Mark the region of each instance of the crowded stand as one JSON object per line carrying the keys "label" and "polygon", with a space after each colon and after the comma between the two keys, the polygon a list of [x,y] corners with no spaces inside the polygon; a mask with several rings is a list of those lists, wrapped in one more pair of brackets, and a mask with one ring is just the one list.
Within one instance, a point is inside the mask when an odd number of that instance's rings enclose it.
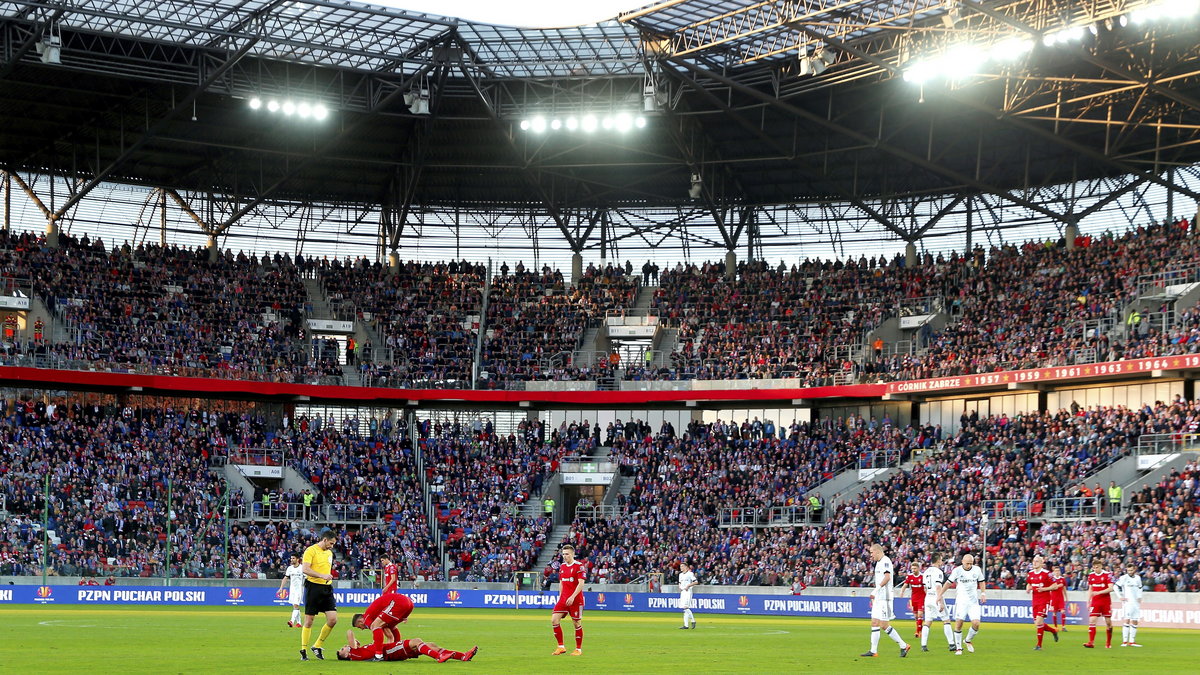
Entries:
{"label": "crowded stand", "polygon": [[588,422],[564,424],[548,434],[538,420],[524,420],[507,436],[495,433],[493,421],[476,419],[472,424],[457,420],[424,422],[420,442],[426,461],[431,493],[438,508],[438,525],[450,561],[449,578],[470,581],[509,581],[516,572],[532,569],[551,529],[551,520],[545,516],[527,517],[520,514],[521,506],[537,499],[544,484],[564,457],[584,457],[592,455],[597,441]]}
{"label": "crowded stand", "polygon": [[[613,520],[576,519],[573,525],[574,542],[591,556],[592,564],[613,570],[612,581],[629,581],[665,568],[683,551],[702,561],[705,573],[717,583],[746,583],[760,572],[747,569],[747,555],[758,538],[750,525],[745,530],[722,528],[723,509],[807,506],[812,489],[864,460],[869,468],[875,456],[891,456],[893,461],[904,461],[915,448],[929,449],[941,444],[934,429],[895,428],[889,420],[877,421],[854,417],[776,427],[772,421],[693,423],[681,437],[666,429],[655,435],[638,422],[623,425],[633,433],[618,433],[612,447],[625,473],[633,476],[634,484],[621,517]],[[785,565],[769,569],[776,578],[788,570]]]}
{"label": "crowded stand", "polygon": [[[519,262],[511,275],[504,266],[501,274],[492,280],[487,312],[487,336],[482,351],[481,370],[488,374],[483,387],[502,388],[505,383],[549,379],[576,379],[582,372],[572,368],[571,358],[588,326],[602,320],[608,311],[632,306],[637,294],[638,278],[619,265],[600,268],[590,264],[584,271],[581,278],[568,287],[561,272],[544,265],[540,274],[527,269]],[[586,371],[589,377],[599,374],[602,370]],[[550,364],[555,358],[560,360],[556,368]]]}
{"label": "crowded stand", "polygon": [[332,304],[351,303],[356,318],[372,326],[381,340],[379,345],[363,344],[363,358],[350,358],[361,372],[364,383],[373,386],[425,388],[437,387],[470,388],[471,374],[486,267],[463,261],[444,263],[406,262],[393,269],[383,264],[361,258],[353,261],[325,260],[313,261],[307,268],[318,274]]}
{"label": "crowded stand", "polygon": [[[858,550],[862,541],[887,541],[897,560],[919,560],[935,550],[954,554],[981,547],[980,514],[988,500],[1019,500],[1031,503],[1030,513],[1037,518],[1048,499],[1097,494],[1082,481],[1107,464],[1131,452],[1142,433],[1193,433],[1200,423],[1200,404],[1179,400],[1138,408],[1102,408],[980,419],[966,412],[962,431],[944,440],[938,427],[912,427],[900,431],[882,423],[873,429],[860,419],[795,427],[787,438],[801,441],[792,445],[772,439],[718,441],[723,423],[691,429],[687,439],[660,438],[613,446],[635,475],[634,489],[621,516],[610,520],[575,519],[572,540],[616,581],[631,581],[668,568],[681,557],[699,561],[710,584],[787,584],[799,577],[807,585],[861,585],[870,572]],[[1070,525],[1042,525],[1041,532],[1069,531],[1074,539],[1101,542],[1113,552],[1148,548],[1174,587],[1199,587],[1200,553],[1195,546],[1195,471],[1190,471],[1134,498],[1134,509],[1121,520],[1081,519]],[[840,443],[844,458],[852,459],[869,448],[919,452],[924,460],[875,484],[854,499],[830,508],[818,497],[820,510],[831,514],[822,525],[796,528],[720,527],[721,508],[805,505],[808,491],[832,475],[813,473]],[[990,539],[988,570],[996,580],[1017,578],[1024,573],[1033,550],[1020,544],[1036,526],[1001,514]],[[1095,549],[1074,547],[1069,555],[1074,582],[1079,584]]]}
{"label": "crowded stand", "polygon": [[[942,331],[927,331],[921,338],[923,353],[909,355],[900,354],[866,363],[868,379],[902,380],[1105,361],[1196,352],[1194,310],[1180,316],[1190,322],[1163,333],[1145,321],[1126,321],[1125,307],[1138,298],[1140,277],[1194,264],[1200,255],[1200,244],[1186,219],[1173,223],[1141,227],[1119,236],[1109,233],[1096,237],[1079,237],[1073,249],[1047,242],[1027,242],[1021,246],[994,247],[984,260],[981,253],[948,270],[956,289],[946,296],[948,311],[959,318]],[[1095,330],[1105,320],[1120,330]]]}
{"label": "crowded stand", "polygon": [[6,276],[31,279],[33,293],[55,314],[60,324],[59,335],[37,337],[26,346],[11,342],[6,349],[40,357],[47,365],[75,361],[88,368],[147,371],[162,374],[224,377],[257,380],[314,381],[329,373],[311,365],[298,341],[304,336],[303,311],[308,297],[293,262],[279,255],[258,257],[226,252],[209,262],[207,249],[152,245],[124,246],[109,251],[100,239],[61,237],[60,246],[54,249],[32,235],[5,232],[0,235],[0,268]]}

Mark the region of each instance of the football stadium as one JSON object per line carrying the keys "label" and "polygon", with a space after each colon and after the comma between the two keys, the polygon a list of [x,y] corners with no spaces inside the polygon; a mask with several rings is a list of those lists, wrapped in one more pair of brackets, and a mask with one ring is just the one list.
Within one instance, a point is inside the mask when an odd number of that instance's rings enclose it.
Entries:
{"label": "football stadium", "polygon": [[1182,672],[1193,668],[1200,639],[1200,0],[441,0],[0,0],[0,669],[22,672],[224,673],[237,672],[721,673],[1011,671]]}

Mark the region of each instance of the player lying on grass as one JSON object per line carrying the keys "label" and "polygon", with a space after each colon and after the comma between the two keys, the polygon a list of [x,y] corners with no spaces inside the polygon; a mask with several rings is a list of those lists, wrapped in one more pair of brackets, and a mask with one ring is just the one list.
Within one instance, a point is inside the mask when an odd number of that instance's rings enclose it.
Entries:
{"label": "player lying on grass", "polygon": [[399,631],[395,629],[398,624],[406,622],[413,609],[413,604],[410,598],[398,593],[391,592],[383,594],[368,606],[364,613],[353,615],[352,624],[355,628],[372,631],[374,653],[377,660],[383,660],[383,647],[385,643],[396,643],[399,639]]}
{"label": "player lying on grass", "polygon": [[478,651],[478,645],[465,652],[461,652],[442,648],[435,644],[416,638],[400,640],[397,633],[397,641],[383,644],[382,659],[377,659],[374,646],[359,643],[350,629],[347,633],[347,645],[337,652],[337,660],[364,661],[372,660],[399,661],[418,658],[419,655],[424,655],[443,663],[449,660],[471,661]]}

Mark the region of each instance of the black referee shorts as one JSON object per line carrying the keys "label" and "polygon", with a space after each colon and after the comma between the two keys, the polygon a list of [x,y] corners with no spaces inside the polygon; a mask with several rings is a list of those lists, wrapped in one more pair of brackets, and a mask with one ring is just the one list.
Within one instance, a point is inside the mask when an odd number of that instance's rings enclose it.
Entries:
{"label": "black referee shorts", "polygon": [[319,584],[305,579],[305,605],[304,614],[310,616],[331,611],[336,611],[336,604],[332,584]]}

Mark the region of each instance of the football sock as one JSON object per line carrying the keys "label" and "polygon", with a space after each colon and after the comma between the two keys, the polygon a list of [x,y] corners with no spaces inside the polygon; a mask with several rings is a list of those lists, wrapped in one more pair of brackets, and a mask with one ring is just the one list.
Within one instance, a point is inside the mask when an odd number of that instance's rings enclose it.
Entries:
{"label": "football sock", "polygon": [[1107,627],[1106,630],[1106,644],[1111,647],[1113,631],[1111,627]]}
{"label": "football sock", "polygon": [[872,628],[871,633],[871,647],[870,649],[871,653],[877,653],[880,639],[880,628]]}
{"label": "football sock", "polygon": [[555,638],[559,647],[563,647],[564,643],[563,632],[561,626],[554,626],[553,630]]}
{"label": "football sock", "polygon": [[435,659],[439,658],[443,650],[432,648],[428,643],[423,643],[417,648],[419,653]]}
{"label": "football sock", "polygon": [[372,629],[373,645],[373,652],[376,654],[381,654],[384,641],[384,632],[382,628]]}
{"label": "football sock", "polygon": [[960,651],[962,650],[963,638],[961,631],[954,631],[954,643],[956,650]]}
{"label": "football sock", "polygon": [[303,649],[307,649],[310,643],[311,637],[311,630],[312,630],[310,626],[303,626],[301,636],[302,641],[301,648]]}
{"label": "football sock", "polygon": [[692,611],[688,609],[684,611],[684,625],[687,626],[694,622],[694,617]]}
{"label": "football sock", "polygon": [[313,646],[318,648],[323,647],[323,644],[332,632],[332,628],[329,624],[324,624],[321,629],[318,639]]}
{"label": "football sock", "polygon": [[887,633],[890,638],[895,642],[903,648],[906,644],[906,643],[902,636],[896,631],[894,627],[889,627]]}
{"label": "football sock", "polygon": [[298,609],[293,609],[290,620],[293,623],[299,623],[300,619],[300,613]]}
{"label": "football sock", "polygon": [[1139,627],[1133,624],[1130,628],[1130,633],[1129,642],[1136,642],[1136,634]]}
{"label": "football sock", "polygon": [[944,623],[943,626],[945,637],[948,645],[954,644],[953,631],[951,625],[948,623]]}
{"label": "football sock", "polygon": [[1052,625],[1043,623],[1043,630],[1052,634],[1056,634],[1057,630]]}
{"label": "football sock", "polygon": [[921,644],[923,647],[928,645],[928,642],[930,634],[930,625],[924,625],[921,630]]}
{"label": "football sock", "polygon": [[1122,643],[1128,642],[1129,629],[1129,625],[1127,623],[1122,625]]}
{"label": "football sock", "polygon": [[973,627],[968,630],[968,633],[965,642],[972,642],[974,637],[978,634],[978,630]]}
{"label": "football sock", "polygon": [[582,626],[575,629],[575,636],[576,648],[581,650],[583,641],[584,634]]}
{"label": "football sock", "polygon": [[1096,626],[1089,626],[1088,631],[1088,643],[1094,644],[1096,633]]}

